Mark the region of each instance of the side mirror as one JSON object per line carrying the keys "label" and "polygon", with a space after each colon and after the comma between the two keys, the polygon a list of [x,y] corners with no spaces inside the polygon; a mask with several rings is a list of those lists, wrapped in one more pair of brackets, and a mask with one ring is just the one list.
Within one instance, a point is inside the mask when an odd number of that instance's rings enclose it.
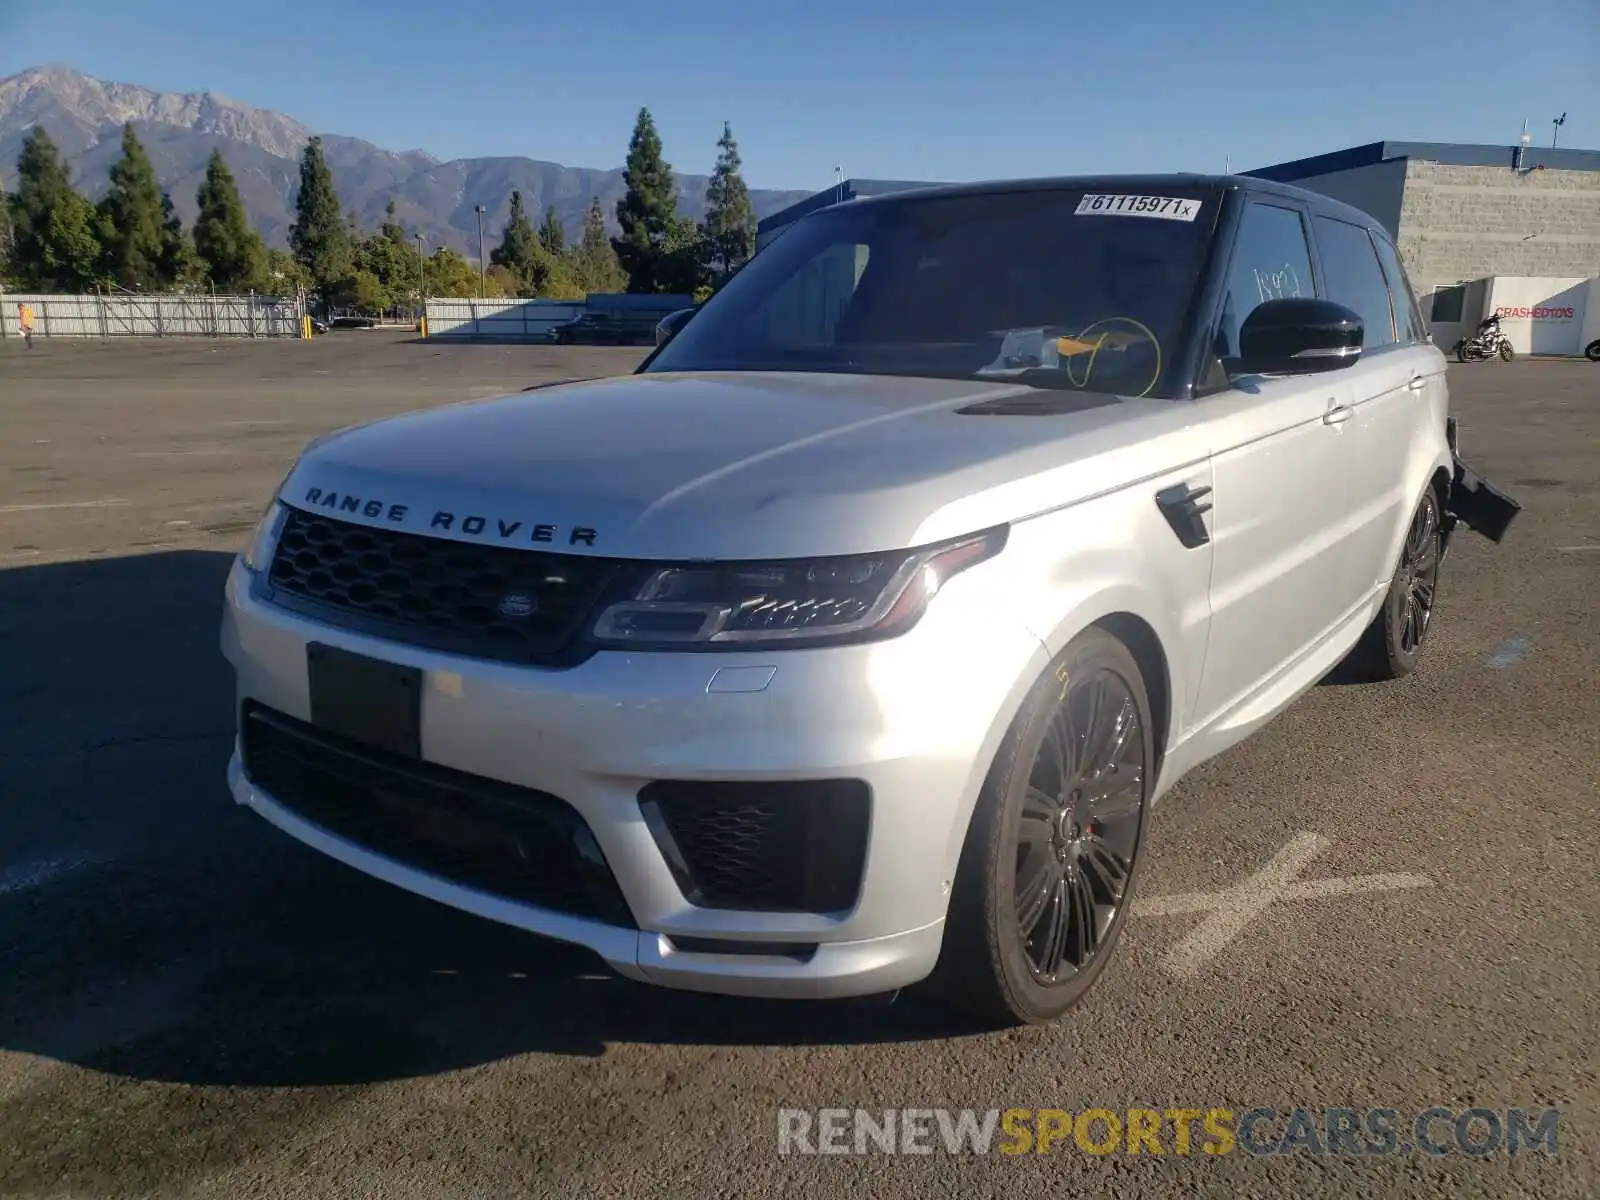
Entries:
{"label": "side mirror", "polygon": [[676,335],[695,312],[696,308],[686,308],[671,313],[658,322],[655,328],[655,342],[658,347],[663,345]]}
{"label": "side mirror", "polygon": [[1354,364],[1360,357],[1364,336],[1363,320],[1358,313],[1328,300],[1301,297],[1266,301],[1250,312],[1240,327],[1238,371],[1248,374],[1308,374],[1340,369]]}

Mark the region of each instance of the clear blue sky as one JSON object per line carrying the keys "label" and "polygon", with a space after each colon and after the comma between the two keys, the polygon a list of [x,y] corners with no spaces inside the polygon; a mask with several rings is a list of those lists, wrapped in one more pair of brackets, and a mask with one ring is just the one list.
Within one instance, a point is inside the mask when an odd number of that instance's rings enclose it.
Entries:
{"label": "clear blue sky", "polygon": [[360,136],[392,149],[422,148],[439,156],[520,155],[594,168],[620,165],[637,107],[651,108],[675,168],[707,172],[724,117],[732,121],[750,184],[760,187],[826,187],[836,161],[853,177],[956,180],[1096,170],[1220,170],[1230,154],[1235,170],[1382,139],[1513,142],[1526,118],[1538,144],[1549,145],[1552,117],[1569,112],[1560,144],[1600,148],[1600,1],[1362,0],[1309,4],[1288,0],[1102,0],[1095,4],[797,0],[772,3],[511,0],[497,5],[385,0],[267,5],[211,0],[0,0],[0,77],[47,62],[166,91],[212,90],[296,117],[316,130]]}

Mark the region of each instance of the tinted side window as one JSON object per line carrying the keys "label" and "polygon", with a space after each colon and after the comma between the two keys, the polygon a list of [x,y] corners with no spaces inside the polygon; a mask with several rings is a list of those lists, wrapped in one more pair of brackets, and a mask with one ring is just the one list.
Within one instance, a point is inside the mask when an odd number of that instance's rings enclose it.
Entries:
{"label": "tinted side window", "polygon": [[1428,329],[1422,316],[1416,296],[1395,247],[1387,238],[1374,236],[1373,241],[1388,282],[1395,309],[1396,326],[1400,333],[1402,342],[1420,343],[1427,341]]}
{"label": "tinted side window", "polygon": [[1225,360],[1239,355],[1238,333],[1241,324],[1254,308],[1267,300],[1315,295],[1314,279],[1301,215],[1293,209],[1252,201],[1244,209],[1228,274],[1228,284],[1216,341],[1216,353]]}
{"label": "tinted side window", "polygon": [[1364,325],[1363,348],[1374,349],[1395,344],[1394,319],[1388,287],[1368,233],[1362,227],[1317,215],[1314,220],[1322,260],[1326,297],[1353,310],[1362,317]]}

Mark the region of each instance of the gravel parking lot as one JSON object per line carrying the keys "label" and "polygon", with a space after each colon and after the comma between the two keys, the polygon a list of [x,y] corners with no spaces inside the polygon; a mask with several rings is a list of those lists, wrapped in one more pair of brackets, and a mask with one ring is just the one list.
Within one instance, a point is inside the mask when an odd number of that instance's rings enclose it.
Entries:
{"label": "gravel parking lot", "polygon": [[[447,345],[376,333],[339,333],[307,342],[0,343],[0,1196],[370,1196],[1181,1195],[1448,1195],[1594,1197],[1600,1182],[1600,870],[1600,704],[1595,647],[1600,611],[1600,368],[1576,361],[1451,366],[1464,456],[1526,505],[1505,546],[1462,533],[1448,558],[1433,638],[1417,673],[1396,686],[1322,685],[1265,731],[1192,775],[1155,818],[1141,909],[1105,979],[1076,1014],[1050,1028],[979,1034],[912,993],[889,1003],[776,1004],[651,991],[610,977],[591,958],[411,897],[316,856],[230,803],[222,779],[232,735],[231,681],[216,644],[223,576],[267,495],[311,436],[383,414],[632,368],[643,350]],[[1373,1157],[1086,1154],[1069,1136],[1048,1154],[780,1156],[777,1111],[784,1108],[1395,1109],[1403,1125],[1425,1108],[1561,1110],[1558,1153]]]}

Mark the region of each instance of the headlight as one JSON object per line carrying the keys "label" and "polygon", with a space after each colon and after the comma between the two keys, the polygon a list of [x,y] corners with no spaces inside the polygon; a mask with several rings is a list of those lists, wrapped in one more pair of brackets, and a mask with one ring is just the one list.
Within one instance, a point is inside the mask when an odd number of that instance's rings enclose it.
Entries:
{"label": "headlight", "polygon": [[592,633],[599,642],[642,648],[725,648],[878,639],[901,634],[917,621],[944,582],[962,570],[997,554],[1006,543],[1005,527],[935,546],[886,554],[799,560],[674,565],[652,570],[631,598],[609,605],[597,619]]}
{"label": "headlight", "polygon": [[265,509],[252,532],[243,556],[244,566],[253,573],[258,573],[269,566],[287,515],[287,509],[275,499]]}

